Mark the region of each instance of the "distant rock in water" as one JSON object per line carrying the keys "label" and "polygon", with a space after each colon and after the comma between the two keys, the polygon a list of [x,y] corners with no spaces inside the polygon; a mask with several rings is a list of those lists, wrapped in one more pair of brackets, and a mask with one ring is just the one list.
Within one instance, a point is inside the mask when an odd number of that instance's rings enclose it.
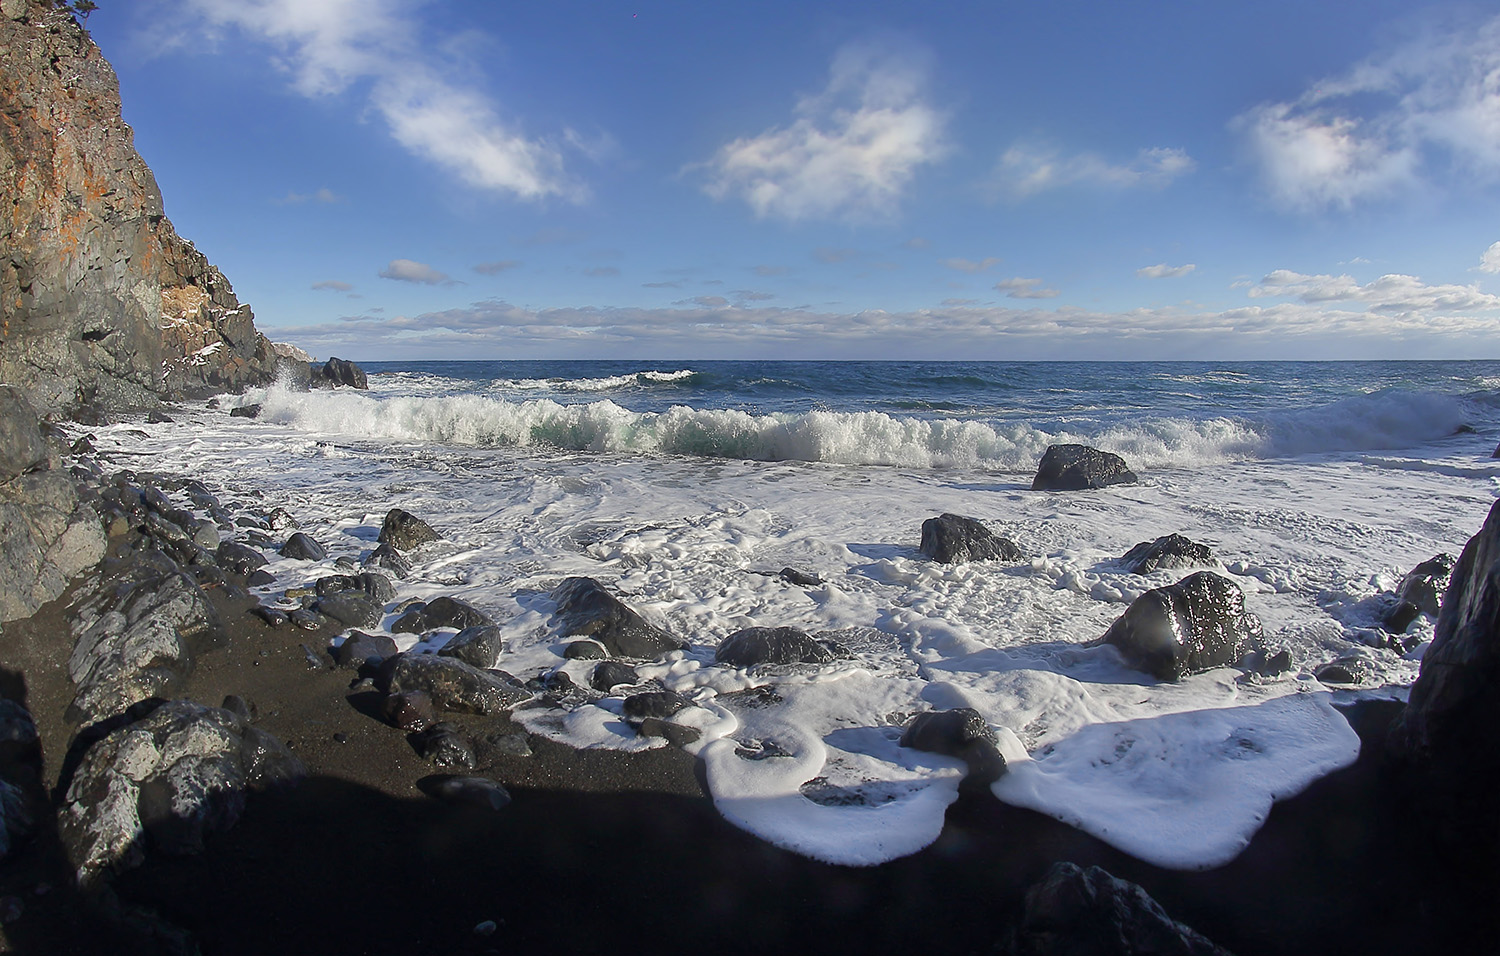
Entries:
{"label": "distant rock in water", "polygon": [[1023,554],[1015,543],[992,532],[977,519],[946,513],[938,517],[930,518],[923,522],[919,549],[922,554],[941,563],[959,563],[972,560],[1000,560],[1014,563],[1022,560]]}
{"label": "distant rock in water", "polygon": [[1184,536],[1174,533],[1147,542],[1143,542],[1130,549],[1119,561],[1127,572],[1145,575],[1161,569],[1175,569],[1217,565],[1216,558],[1208,547],[1194,542]]}
{"label": "distant rock in water", "polygon": [[563,581],[551,594],[557,605],[557,615],[561,622],[561,637],[587,637],[599,642],[613,655],[638,659],[653,659],[686,646],[686,642],[645,621],[639,614],[609,593],[600,583],[588,577],[572,577]]}
{"label": "distant rock in water", "polygon": [[1162,680],[1178,680],[1193,673],[1233,664],[1262,641],[1262,623],[1245,609],[1243,592],[1232,580],[1205,570],[1162,588],[1151,590],[1137,598],[1103,636],[1104,641],[1117,647],[1128,663]]}
{"label": "distant rock in water", "polygon": [[1031,490],[1048,490],[1067,491],[1104,488],[1111,485],[1136,483],[1138,479],[1120,456],[1079,444],[1049,445],[1040,462]]}
{"label": "distant rock in water", "polygon": [[334,388],[342,386],[363,390],[368,390],[368,382],[366,374],[360,367],[351,361],[333,357],[321,366],[314,365],[310,367],[311,375],[309,385],[314,388]]}
{"label": "distant rock in water", "polygon": [[846,648],[834,641],[819,641],[800,629],[792,627],[751,627],[736,632],[725,638],[716,651],[714,660],[734,667],[743,668],[764,664],[827,663],[837,659],[847,659],[853,656]]}
{"label": "distant rock in water", "polygon": [[1159,956],[1232,956],[1228,952],[1186,925],[1173,920],[1141,886],[1115,877],[1095,865],[1085,870],[1071,862],[1058,862],[1026,894],[1023,910],[1000,953],[1006,956],[1126,956],[1132,954]]}

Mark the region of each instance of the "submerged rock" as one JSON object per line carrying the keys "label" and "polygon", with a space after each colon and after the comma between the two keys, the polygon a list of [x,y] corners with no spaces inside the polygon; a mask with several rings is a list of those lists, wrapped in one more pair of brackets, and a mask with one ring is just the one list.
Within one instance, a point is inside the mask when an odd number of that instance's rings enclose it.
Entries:
{"label": "submerged rock", "polygon": [[834,641],[820,641],[795,627],[751,627],[735,632],[724,639],[716,650],[715,660],[733,667],[746,668],[762,664],[792,664],[799,663],[822,664],[838,659],[847,659],[853,656],[846,648]]}
{"label": "submerged rock", "polygon": [[346,591],[360,591],[378,603],[383,605],[394,600],[396,596],[396,588],[384,574],[370,572],[363,572],[356,575],[352,574],[327,575],[318,579],[314,586],[316,594],[321,597]]}
{"label": "submerged rock", "polygon": [[647,718],[665,719],[690,706],[691,702],[685,697],[673,691],[654,691],[628,696],[623,701],[623,713],[627,720],[638,722]]}
{"label": "submerged rock", "polygon": [[1179,534],[1173,533],[1148,542],[1143,542],[1135,546],[1119,559],[1122,566],[1127,572],[1144,575],[1157,570],[1207,566],[1216,566],[1218,562],[1210,549]]}
{"label": "submerged rock", "polygon": [[1104,635],[1102,640],[1117,647],[1128,663],[1162,680],[1177,680],[1194,673],[1234,663],[1260,643],[1263,633],[1260,621],[1245,609],[1244,594],[1232,580],[1206,570],[1139,596]]}
{"label": "submerged rock", "polygon": [[572,577],[565,580],[552,592],[561,626],[561,637],[588,637],[600,643],[613,655],[638,659],[653,659],[686,646],[686,642],[647,622],[639,614],[609,593],[599,582],[587,577]]}
{"label": "submerged rock", "polygon": [[1120,456],[1079,444],[1050,445],[1039,463],[1038,471],[1033,481],[1032,490],[1057,490],[1062,491],[1096,489],[1118,484],[1136,483],[1138,479]]}
{"label": "submerged rock", "polygon": [[423,544],[438,540],[442,537],[423,520],[401,509],[391,509],[386,515],[377,539],[380,544],[388,544],[399,551],[408,551]]}
{"label": "submerged rock", "polygon": [[946,513],[938,517],[928,519],[922,524],[919,549],[922,554],[941,563],[958,563],[973,560],[998,560],[1015,563],[1022,560],[1023,554],[1015,543],[990,531],[985,525],[973,518]]}
{"label": "submerged rock", "polygon": [[1006,764],[997,747],[997,737],[979,712],[971,708],[960,708],[946,711],[920,713],[914,717],[900,738],[900,746],[959,758],[969,766],[969,780],[978,783],[992,783],[1005,773]]}

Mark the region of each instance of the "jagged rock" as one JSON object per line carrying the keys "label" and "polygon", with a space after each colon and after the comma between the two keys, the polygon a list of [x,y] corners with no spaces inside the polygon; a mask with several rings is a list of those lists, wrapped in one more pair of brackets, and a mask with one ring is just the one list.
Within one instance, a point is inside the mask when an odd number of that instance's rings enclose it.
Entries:
{"label": "jagged rock", "polygon": [[638,722],[647,718],[665,719],[692,705],[690,701],[680,694],[670,691],[654,691],[629,696],[623,700],[623,714],[629,720]]}
{"label": "jagged rock", "polygon": [[1245,609],[1244,594],[1232,580],[1205,570],[1173,584],[1147,592],[1136,599],[1104,635],[1102,640],[1117,647],[1128,663],[1162,680],[1176,680],[1193,673],[1234,663],[1260,643],[1263,633],[1260,621]]}
{"label": "jagged rock", "polygon": [[604,660],[595,666],[591,673],[589,681],[591,687],[602,693],[608,693],[617,685],[633,685],[639,682],[639,676],[634,667],[621,661]]}
{"label": "jagged rock", "polygon": [[366,665],[378,666],[385,660],[397,655],[400,651],[393,639],[384,635],[372,635],[359,631],[353,631],[343,642],[332,650],[333,659],[337,667],[357,670]]}
{"label": "jagged rock", "polygon": [[905,729],[900,739],[900,746],[959,758],[969,766],[969,780],[978,783],[992,783],[1005,773],[1006,764],[998,749],[998,739],[979,712],[970,707],[942,711],[921,713],[915,716]]}
{"label": "jagged rock", "polygon": [[363,390],[368,390],[368,382],[366,373],[352,361],[332,357],[322,366],[313,365],[309,367],[309,384],[314,387],[336,387],[343,386]]}
{"label": "jagged rock", "polygon": [[1217,561],[1209,547],[1194,542],[1179,534],[1173,533],[1148,542],[1143,542],[1131,548],[1119,560],[1124,570],[1130,573],[1145,575],[1161,569],[1176,569],[1217,565]]}
{"label": "jagged rock", "polygon": [[[1419,613],[1436,619],[1439,615],[1442,596],[1449,586],[1455,562],[1451,554],[1441,553],[1419,564],[1404,576],[1397,590],[1398,609],[1402,603],[1411,605]],[[1393,626],[1388,628],[1399,633],[1407,629],[1404,625],[1398,628]]]}
{"label": "jagged rock", "polygon": [[749,627],[731,634],[721,642],[715,653],[715,661],[739,668],[746,668],[762,664],[792,664],[799,663],[822,664],[838,659],[848,659],[853,655],[837,642],[829,640],[819,641],[796,627]]}
{"label": "jagged rock", "polygon": [[363,572],[356,575],[343,574],[327,575],[318,579],[314,585],[316,594],[321,597],[346,591],[360,591],[378,603],[384,605],[394,600],[396,596],[396,588],[385,575],[371,572]]}
{"label": "jagged rock", "polygon": [[481,625],[462,629],[448,641],[438,652],[440,656],[451,657],[482,669],[495,667],[502,649],[502,633],[499,627],[492,625]]}
{"label": "jagged rock", "polygon": [[280,549],[279,553],[284,557],[305,561],[324,561],[328,556],[326,550],[315,540],[303,532],[295,532]]}
{"label": "jagged rock", "polygon": [[401,509],[391,509],[385,517],[377,539],[379,543],[389,545],[399,551],[408,551],[423,544],[438,540],[442,537],[423,520]]}
{"label": "jagged rock", "polygon": [[958,563],[973,560],[998,560],[1010,562],[1020,562],[1023,556],[1018,546],[1010,540],[994,534],[977,519],[947,513],[923,522],[919,549],[922,554],[941,563]]}
{"label": "jagged rock", "polygon": [[1218,956],[1231,955],[1194,930],[1174,920],[1140,886],[1114,877],[1096,865],[1084,870],[1072,862],[1056,862],[1045,876],[1027,891],[1022,914],[1012,928],[1004,950],[1007,956]]}
{"label": "jagged rock", "polygon": [[393,547],[388,544],[381,544],[363,561],[364,566],[382,568],[387,570],[398,579],[405,579],[410,576],[413,570],[412,564]]}
{"label": "jagged rock", "polygon": [[556,604],[562,637],[582,636],[590,638],[602,644],[612,655],[638,659],[653,659],[686,646],[685,642],[645,621],[639,614],[609,593],[599,582],[587,577],[572,577],[565,580],[554,589],[551,595]]}
{"label": "jagged rock", "polygon": [[493,626],[495,622],[482,612],[462,600],[446,597],[438,597],[429,602],[409,608],[391,627],[392,633],[412,633],[419,634],[439,628],[450,627],[462,630],[467,628]]}
{"label": "jagged rock", "polygon": [[60,836],[82,884],[91,885],[103,876],[140,864],[148,848],[175,855],[201,851],[206,835],[232,827],[244,809],[246,792],[300,778],[306,769],[276,738],[250,725],[232,711],[175,699],[156,708],[146,717],[111,732],[86,750],[71,780],[59,819]]}
{"label": "jagged rock", "polygon": [[313,606],[314,610],[349,627],[378,628],[384,615],[384,607],[361,591],[345,591],[319,598]]}
{"label": "jagged rock", "polygon": [[1040,462],[1031,490],[1053,490],[1064,491],[1094,489],[1125,483],[1135,483],[1138,479],[1120,456],[1079,444],[1050,445]]}
{"label": "jagged rock", "polygon": [[427,693],[435,707],[443,710],[482,714],[500,713],[533,696],[525,688],[493,671],[479,669],[456,659],[431,655],[405,653],[388,660],[383,664],[378,682],[388,694],[416,690]]}
{"label": "jagged rock", "polygon": [[220,643],[225,636],[217,612],[193,579],[160,553],[140,556],[135,562],[85,584],[75,600],[73,626],[75,645],[68,661],[68,674],[78,690],[68,713],[75,721],[101,719],[121,713],[134,704],[152,697],[171,697],[193,667],[194,654]]}
{"label": "jagged rock", "polygon": [[41,432],[36,411],[20,390],[7,385],[0,385],[0,481],[7,481],[33,470],[46,470],[50,457],[50,450]]}

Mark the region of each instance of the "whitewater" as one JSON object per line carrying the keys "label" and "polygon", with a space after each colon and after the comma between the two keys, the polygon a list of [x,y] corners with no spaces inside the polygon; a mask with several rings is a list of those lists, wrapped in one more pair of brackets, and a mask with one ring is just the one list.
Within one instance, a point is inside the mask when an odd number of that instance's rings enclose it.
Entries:
{"label": "whitewater", "polygon": [[[589,575],[690,646],[636,670],[648,684],[563,705],[532,701],[511,713],[529,731],[578,747],[630,751],[667,745],[632,730],[620,711],[625,693],[666,687],[694,701],[674,719],[702,732],[694,744],[715,804],[726,819],[772,843],[833,864],[872,865],[915,852],[936,840],[965,769],[959,761],[899,746],[902,728],[920,711],[974,707],[996,733],[1009,770],[992,786],[997,799],[1047,813],[1158,866],[1191,869],[1223,865],[1245,848],[1273,804],[1356,759],[1360,742],[1338,709],[1362,697],[1405,698],[1433,628],[1426,618],[1411,625],[1407,649],[1392,649],[1378,622],[1404,572],[1439,552],[1457,555],[1496,497],[1500,363],[1062,363],[474,362],[367,364],[369,392],[265,389],[179,409],[171,423],[123,423],[94,430],[99,449],[138,469],[199,478],[227,502],[287,509],[330,553],[323,565],[273,557],[263,602],[288,606],[283,593],[370,551],[386,510],[397,506],[425,518],[445,539],[419,549],[397,599],[459,596],[499,621],[506,639],[499,667],[523,679],[563,671],[584,688],[594,661],[565,660],[550,591],[567,576]],[[1267,650],[1288,650],[1293,666],[1275,678],[1222,667],[1173,683],[1147,677],[1097,640],[1136,597],[1191,572],[1125,573],[1117,559],[1133,546],[1173,532],[1209,546],[1265,627]],[[714,662],[716,644],[742,627],[787,625],[842,642],[855,657],[826,664],[736,669]],[[1030,480],[1047,445],[1077,441],[1122,455],[1142,480],[1097,492],[1032,492]],[[939,565],[917,552],[922,521],[946,512],[974,517],[1020,545],[1026,560]],[[393,636],[403,649],[436,650],[453,632]],[[1338,659],[1358,682],[1324,685],[1314,670]],[[776,573],[788,566],[821,583],[797,586]],[[259,404],[258,418],[230,417],[233,406]]]}

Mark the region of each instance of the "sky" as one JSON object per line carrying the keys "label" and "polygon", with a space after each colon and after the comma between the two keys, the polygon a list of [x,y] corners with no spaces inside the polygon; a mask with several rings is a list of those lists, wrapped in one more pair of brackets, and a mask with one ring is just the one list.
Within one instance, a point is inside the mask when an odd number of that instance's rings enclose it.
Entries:
{"label": "sky", "polygon": [[1485,3],[1261,1],[1253,4],[1036,0],[804,2],[489,2],[437,0],[102,0],[86,25],[119,75],[124,112],[178,230],[221,268],[271,339],[351,359],[918,359],[947,360],[1500,358],[1500,13]]}

